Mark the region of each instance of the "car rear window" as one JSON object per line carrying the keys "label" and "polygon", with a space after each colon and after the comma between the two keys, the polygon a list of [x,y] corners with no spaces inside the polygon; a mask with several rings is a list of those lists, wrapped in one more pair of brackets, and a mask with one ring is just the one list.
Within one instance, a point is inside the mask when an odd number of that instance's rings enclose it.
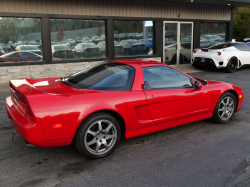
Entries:
{"label": "car rear window", "polygon": [[235,44],[229,43],[219,43],[221,44],[217,44],[210,47],[207,49],[221,49],[233,46]]}
{"label": "car rear window", "polygon": [[82,47],[86,48],[91,47],[95,47],[95,44],[90,43],[88,44],[82,44]]}
{"label": "car rear window", "polygon": [[108,63],[103,63],[93,67],[74,74],[64,79],[69,82],[80,88],[87,88],[95,90],[120,90],[127,91],[131,90],[131,89],[133,82],[135,73],[135,69],[132,67],[128,65],[119,63],[107,62]]}
{"label": "car rear window", "polygon": [[21,46],[20,49],[21,51],[30,50],[40,50],[38,47],[34,46]]}
{"label": "car rear window", "polygon": [[56,46],[55,45],[54,50],[68,50],[70,48],[67,46]]}
{"label": "car rear window", "polygon": [[132,44],[136,44],[141,43],[139,41],[135,40],[130,40],[129,42]]}

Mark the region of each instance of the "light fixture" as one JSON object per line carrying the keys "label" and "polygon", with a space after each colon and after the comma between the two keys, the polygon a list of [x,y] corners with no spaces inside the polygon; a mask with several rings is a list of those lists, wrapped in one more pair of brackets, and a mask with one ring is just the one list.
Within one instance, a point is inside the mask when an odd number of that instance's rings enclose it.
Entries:
{"label": "light fixture", "polygon": [[230,6],[230,4],[227,5]]}
{"label": "light fixture", "polygon": [[194,0],[191,0],[191,2],[194,2]]}

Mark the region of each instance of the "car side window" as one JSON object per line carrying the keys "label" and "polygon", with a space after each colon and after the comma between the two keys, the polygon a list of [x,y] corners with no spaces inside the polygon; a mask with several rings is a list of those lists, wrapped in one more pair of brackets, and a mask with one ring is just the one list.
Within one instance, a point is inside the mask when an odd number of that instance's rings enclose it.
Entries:
{"label": "car side window", "polygon": [[250,51],[250,47],[249,44],[237,44],[235,45],[234,46],[234,47],[241,51]]}
{"label": "car side window", "polygon": [[153,66],[149,67],[141,68],[143,69],[144,83],[145,81],[144,89],[147,90],[152,90],[171,89],[188,88],[192,88],[193,86],[192,82],[194,82],[189,77],[169,67],[163,66]]}
{"label": "car side window", "polygon": [[26,58],[26,56],[25,52],[19,52],[19,55],[17,55],[21,58]]}

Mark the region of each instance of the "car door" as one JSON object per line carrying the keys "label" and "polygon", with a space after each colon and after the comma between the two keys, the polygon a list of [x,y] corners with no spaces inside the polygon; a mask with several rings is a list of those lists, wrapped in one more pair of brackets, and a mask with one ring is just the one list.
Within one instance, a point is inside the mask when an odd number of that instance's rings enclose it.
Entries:
{"label": "car door", "polygon": [[174,69],[166,66],[152,66],[142,68],[145,83],[144,86],[144,90],[148,104],[148,108],[151,116],[153,120],[158,127],[173,126],[178,124],[182,124],[207,118],[211,112],[212,108],[212,93],[210,89],[204,86],[199,90],[194,88],[194,80]]}

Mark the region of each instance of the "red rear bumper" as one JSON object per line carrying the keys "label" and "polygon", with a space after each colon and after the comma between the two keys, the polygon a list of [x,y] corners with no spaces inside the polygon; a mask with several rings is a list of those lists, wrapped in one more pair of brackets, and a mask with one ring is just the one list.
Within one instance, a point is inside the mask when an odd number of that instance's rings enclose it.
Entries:
{"label": "red rear bumper", "polygon": [[67,139],[50,141],[46,141],[45,138],[43,129],[39,119],[37,119],[37,121],[33,118],[28,118],[22,114],[12,100],[11,97],[7,97],[5,101],[6,108],[7,114],[10,119],[12,119],[12,123],[14,128],[21,137],[26,141],[30,143],[39,147],[46,147],[63,146],[71,145],[72,139]]}
{"label": "red rear bumper", "polygon": [[9,98],[6,98],[5,102],[7,113],[9,118],[12,119],[12,123],[14,128],[21,137],[28,142],[43,141],[45,141],[45,139],[42,127],[41,128],[41,124],[37,124],[34,118],[30,118],[30,119],[23,115],[18,108],[13,102],[10,96]]}

